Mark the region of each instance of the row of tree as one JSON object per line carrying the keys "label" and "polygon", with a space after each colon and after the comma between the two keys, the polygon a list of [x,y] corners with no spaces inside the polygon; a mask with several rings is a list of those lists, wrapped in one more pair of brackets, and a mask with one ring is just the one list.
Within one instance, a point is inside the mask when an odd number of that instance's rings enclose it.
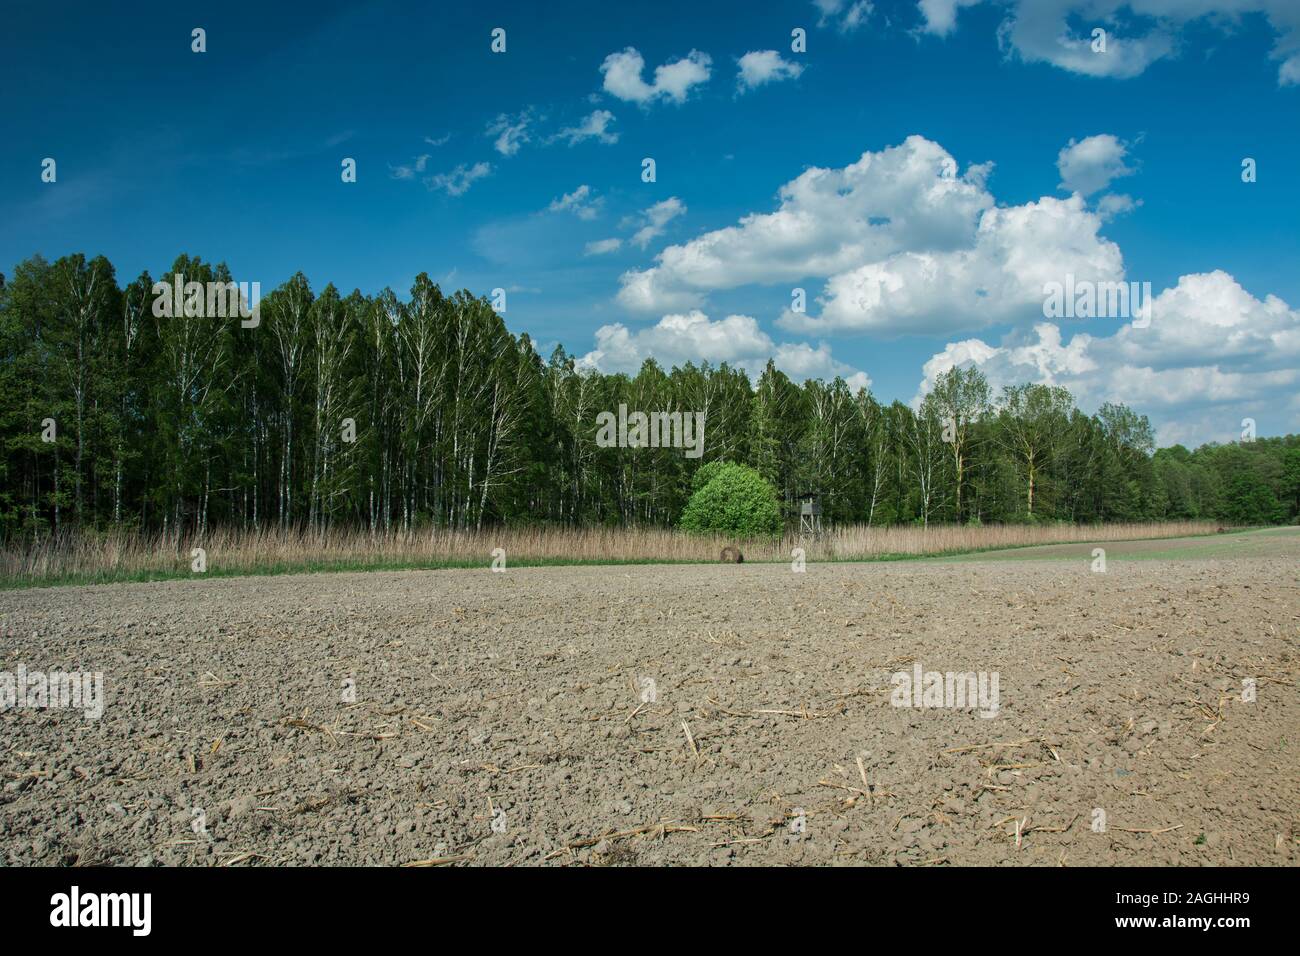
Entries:
{"label": "row of tree", "polygon": [[[342,295],[331,285],[315,294],[300,273],[261,300],[261,322],[252,328],[235,317],[155,315],[154,279],[146,274],[121,287],[108,260],[74,255],[50,263],[35,256],[0,281],[0,536],[36,536],[63,528],[135,527],[179,533],[232,524],[250,528],[357,526],[382,530],[430,525],[467,529],[495,522],[675,524],[689,496],[693,472],[708,461],[729,460],[751,465],[792,504],[804,491],[818,491],[829,521],[868,523],[1209,518],[1244,524],[1295,520],[1300,504],[1300,435],[1238,445],[1156,449],[1148,419],[1118,404],[1085,415],[1065,389],[1028,384],[994,395],[978,370],[952,370],[916,409],[851,390],[842,379],[795,384],[770,363],[754,384],[741,369],[700,364],[666,370],[649,360],[635,377],[583,369],[561,348],[543,361],[527,335],[513,336],[487,302],[463,291],[447,296],[422,273],[404,300],[392,292]],[[704,455],[688,459],[679,449],[599,447],[595,417],[622,404],[636,411],[705,412]],[[182,256],[159,281],[231,282],[227,268]]]}

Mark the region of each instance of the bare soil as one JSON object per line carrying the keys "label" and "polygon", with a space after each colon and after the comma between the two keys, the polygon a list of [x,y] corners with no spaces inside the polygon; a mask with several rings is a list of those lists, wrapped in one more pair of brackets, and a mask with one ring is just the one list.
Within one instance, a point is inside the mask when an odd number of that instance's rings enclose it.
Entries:
{"label": "bare soil", "polygon": [[[806,574],[772,564],[507,569],[206,579],[0,593],[0,669],[102,671],[108,704],[98,721],[71,710],[17,708],[0,713],[0,864],[472,864],[1295,865],[1300,856],[1300,580],[1300,533],[1274,532],[1227,555],[1179,558],[1125,554],[1111,542],[1107,573],[1092,573],[1090,548],[1041,557],[1018,553],[954,561],[808,565]],[[998,672],[1000,710],[893,707],[891,677],[919,663],[925,671]],[[1248,678],[1258,697],[1242,700]]]}

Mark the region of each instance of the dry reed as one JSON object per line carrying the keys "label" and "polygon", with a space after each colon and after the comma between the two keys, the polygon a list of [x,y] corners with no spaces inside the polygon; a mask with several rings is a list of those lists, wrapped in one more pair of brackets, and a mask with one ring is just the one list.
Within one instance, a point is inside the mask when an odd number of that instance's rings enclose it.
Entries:
{"label": "dry reed", "polygon": [[661,528],[496,528],[479,531],[433,529],[383,532],[221,529],[190,539],[136,533],[62,534],[0,549],[0,581],[12,584],[84,580],[115,580],[189,573],[191,548],[204,547],[209,570],[223,574],[273,571],[488,565],[494,549],[504,548],[509,563],[717,562],[723,545],[739,544],[747,561],[789,561],[793,547],[804,547],[808,560],[867,560],[890,556],[933,555],[1046,544],[1111,541],[1209,534],[1217,528],[1212,522],[1185,522],[1091,525],[1035,525],[836,527],[816,539],[803,540],[791,532],[780,539],[750,540],[690,535]]}

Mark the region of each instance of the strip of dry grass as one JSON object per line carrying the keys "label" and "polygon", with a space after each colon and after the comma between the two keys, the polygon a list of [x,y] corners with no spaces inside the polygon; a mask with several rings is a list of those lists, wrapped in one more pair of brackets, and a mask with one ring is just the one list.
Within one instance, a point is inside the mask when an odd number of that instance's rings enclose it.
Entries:
{"label": "strip of dry grass", "polygon": [[843,526],[811,541],[789,533],[781,539],[740,541],[722,537],[701,537],[658,528],[584,529],[528,528],[457,532],[438,529],[381,533],[341,530],[327,532],[219,530],[191,539],[124,533],[59,535],[20,547],[0,550],[0,581],[12,585],[132,580],[189,574],[192,547],[205,548],[209,572],[222,575],[317,570],[488,565],[496,548],[504,549],[510,564],[714,562],[725,544],[739,543],[747,561],[789,561],[793,547],[804,547],[808,560],[868,560],[886,557],[934,555],[1057,543],[1127,540],[1201,535],[1215,532],[1215,523],[1190,521],[1107,525],[1021,525],[898,527]]}

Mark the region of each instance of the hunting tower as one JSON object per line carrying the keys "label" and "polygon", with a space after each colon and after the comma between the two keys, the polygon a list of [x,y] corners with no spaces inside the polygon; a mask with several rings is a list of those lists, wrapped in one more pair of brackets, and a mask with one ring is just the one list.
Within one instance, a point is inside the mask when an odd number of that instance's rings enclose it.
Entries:
{"label": "hunting tower", "polygon": [[823,532],[821,517],[822,513],[821,496],[818,492],[805,492],[799,495],[800,501],[800,536],[820,537]]}

